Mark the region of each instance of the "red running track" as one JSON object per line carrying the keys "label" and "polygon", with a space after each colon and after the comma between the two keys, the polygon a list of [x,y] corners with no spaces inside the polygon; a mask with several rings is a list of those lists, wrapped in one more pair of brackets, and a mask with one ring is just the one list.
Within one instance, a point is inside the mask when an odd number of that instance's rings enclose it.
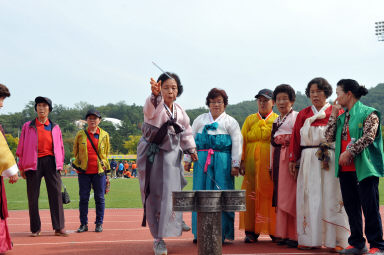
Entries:
{"label": "red running track", "polygon": [[[74,233],[79,226],[79,214],[78,210],[65,210],[66,229],[71,234],[67,237],[54,236],[52,229],[49,210],[40,210],[40,214],[42,223],[42,231],[40,236],[36,237],[30,237],[28,211],[23,210],[17,211],[10,211],[10,218],[8,218],[8,223],[14,247],[7,255],[26,254],[79,254],[83,255],[110,254],[114,255],[125,254],[134,254],[136,255],[153,254],[153,241],[148,228],[141,227],[142,213],[142,209],[106,209],[103,227],[104,231],[101,233],[94,233],[95,224],[89,224],[89,232],[81,233]],[[271,242],[269,236],[260,236],[259,242],[252,244],[246,244],[243,242],[244,232],[238,230],[238,213],[236,213],[235,230],[235,242],[223,245],[223,254],[242,254],[246,255],[255,254],[331,254],[328,248],[305,251],[301,251],[296,249],[279,246]],[[168,250],[168,254],[174,255],[181,254],[197,254],[197,246],[192,243],[193,237],[192,232],[185,232],[181,237],[165,239]],[[89,222],[93,222],[95,218],[95,210],[90,208],[89,215]],[[189,225],[191,222],[191,213],[184,213],[184,219]],[[382,205],[380,214],[384,215],[384,208]]]}

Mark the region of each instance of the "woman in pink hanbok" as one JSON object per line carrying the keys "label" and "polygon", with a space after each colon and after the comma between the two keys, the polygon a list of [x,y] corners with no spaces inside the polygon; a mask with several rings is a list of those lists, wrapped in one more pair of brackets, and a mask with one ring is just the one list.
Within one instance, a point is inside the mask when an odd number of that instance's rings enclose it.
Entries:
{"label": "woman in pink hanbok", "polygon": [[273,93],[273,99],[280,113],[279,117],[274,121],[272,130],[271,141],[271,155],[270,159],[271,171],[271,175],[274,185],[272,205],[276,208],[276,231],[275,236],[281,240],[277,243],[280,245],[287,245],[290,247],[297,247],[296,214],[296,179],[289,171],[289,145],[293,128],[298,112],[293,111],[292,107],[296,98],[294,89],[289,85],[283,84],[276,87]]}
{"label": "woman in pink hanbok", "polygon": [[181,213],[172,211],[172,191],[180,191],[187,184],[183,174],[184,169],[182,165],[183,152],[191,155],[193,161],[197,160],[196,147],[189,118],[185,111],[179,105],[175,103],[176,97],[181,95],[183,89],[179,78],[176,74],[167,72],[160,75],[157,81],[151,79],[151,88],[152,94],[146,101],[143,109],[144,113],[144,122],[142,126],[142,136],[139,142],[137,150],[137,162],[140,185],[144,209],[143,227],[148,222],[149,228],[154,239],[154,250],[155,254],[167,254],[167,250],[163,238],[168,237],[180,236],[184,228]]}

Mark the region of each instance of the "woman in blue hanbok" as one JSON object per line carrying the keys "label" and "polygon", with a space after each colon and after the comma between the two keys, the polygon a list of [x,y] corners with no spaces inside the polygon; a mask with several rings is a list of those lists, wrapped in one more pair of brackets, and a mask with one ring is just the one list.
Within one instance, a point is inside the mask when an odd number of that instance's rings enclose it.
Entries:
{"label": "woman in blue hanbok", "polygon": [[[234,175],[238,177],[242,151],[242,137],[240,128],[238,122],[232,117],[225,113],[225,109],[228,103],[228,99],[226,91],[214,88],[207,94],[206,103],[210,111],[197,117],[194,121],[192,127],[198,153],[198,161],[194,163],[193,172],[193,190],[234,190]],[[234,240],[234,212],[222,212],[222,241],[227,240]],[[197,243],[197,215],[193,211],[192,220],[192,231],[194,235],[194,242]],[[185,156],[185,170],[190,170],[190,161],[188,155]]]}

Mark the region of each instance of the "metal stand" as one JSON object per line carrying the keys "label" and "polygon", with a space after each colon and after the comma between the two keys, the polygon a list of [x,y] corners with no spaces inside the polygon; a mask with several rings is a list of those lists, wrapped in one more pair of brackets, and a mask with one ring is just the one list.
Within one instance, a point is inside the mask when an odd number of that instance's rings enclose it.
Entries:
{"label": "metal stand", "polygon": [[221,215],[222,211],[245,211],[245,190],[203,190],[199,191],[183,191],[173,192],[173,211],[197,211],[197,235],[198,255],[222,255],[222,232]]}

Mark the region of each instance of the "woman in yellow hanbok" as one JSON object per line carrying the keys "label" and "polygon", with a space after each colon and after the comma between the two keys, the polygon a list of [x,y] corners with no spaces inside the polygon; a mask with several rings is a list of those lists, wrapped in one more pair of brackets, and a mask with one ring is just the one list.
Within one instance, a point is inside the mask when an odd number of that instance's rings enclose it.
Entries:
{"label": "woman in yellow hanbok", "polygon": [[273,185],[270,170],[270,140],[273,122],[279,116],[272,111],[273,104],[272,97],[272,91],[268,89],[262,89],[256,96],[258,107],[258,112],[247,117],[242,127],[243,145],[243,149],[241,167],[240,173],[244,175],[242,189],[246,189],[246,211],[240,213],[240,229],[244,229],[246,236],[244,241],[247,243],[255,243],[260,234],[269,234],[274,242],[274,237],[276,226],[276,218],[275,209],[272,205]]}
{"label": "woman in yellow hanbok", "polygon": [[[7,223],[8,214],[6,197],[4,183],[4,178],[9,178],[9,183],[15,183],[18,179],[18,169],[13,155],[9,148],[0,125],[0,255],[12,249],[12,245],[8,228]],[[10,96],[8,88],[4,85],[0,83],[0,108],[2,108],[4,99]]]}

